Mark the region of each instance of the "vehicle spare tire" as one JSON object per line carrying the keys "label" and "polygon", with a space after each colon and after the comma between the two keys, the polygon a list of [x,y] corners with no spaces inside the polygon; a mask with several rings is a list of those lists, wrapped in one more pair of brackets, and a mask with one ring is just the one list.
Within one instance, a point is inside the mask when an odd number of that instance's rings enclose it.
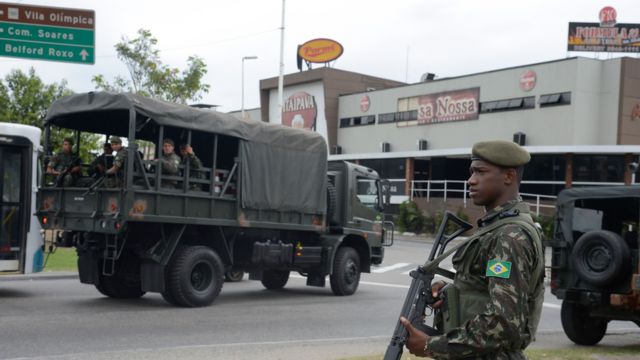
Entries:
{"label": "vehicle spare tire", "polygon": [[573,249],[571,256],[575,270],[579,278],[588,283],[599,287],[612,285],[611,283],[621,279],[630,266],[630,251],[628,246],[620,236],[613,232],[605,230],[595,230],[583,234],[577,241]]}

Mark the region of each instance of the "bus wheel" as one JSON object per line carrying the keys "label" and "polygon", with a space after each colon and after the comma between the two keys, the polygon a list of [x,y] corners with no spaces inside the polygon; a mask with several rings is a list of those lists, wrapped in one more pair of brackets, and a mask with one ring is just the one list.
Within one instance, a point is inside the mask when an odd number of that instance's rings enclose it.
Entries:
{"label": "bus wheel", "polygon": [[339,296],[352,295],[358,288],[360,277],[360,261],[359,256],[356,250],[350,247],[340,247],[334,259],[333,271],[330,277],[331,288],[334,294]]}
{"label": "bus wheel", "polygon": [[265,288],[272,290],[282,289],[287,283],[289,278],[290,272],[285,270],[264,270],[263,273],[261,282]]}
{"label": "bus wheel", "polygon": [[221,291],[224,280],[224,267],[222,262],[218,255],[212,249],[205,246],[180,246],[174,254],[168,270],[167,289],[168,294],[162,296],[166,299],[174,299],[177,305],[188,307],[197,307],[210,305],[215,299]]}

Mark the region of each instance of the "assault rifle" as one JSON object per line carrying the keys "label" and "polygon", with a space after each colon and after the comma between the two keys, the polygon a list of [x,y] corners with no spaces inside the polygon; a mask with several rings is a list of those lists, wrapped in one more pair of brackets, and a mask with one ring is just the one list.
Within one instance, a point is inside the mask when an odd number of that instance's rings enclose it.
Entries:
{"label": "assault rifle", "polygon": [[57,176],[55,180],[55,186],[60,187],[64,186],[64,179],[66,175],[71,173],[72,169],[78,166],[80,166],[80,158],[76,157],[69,166],[65,167]]}
{"label": "assault rifle", "polygon": [[[400,314],[411,322],[413,326],[431,336],[439,335],[440,331],[424,323],[425,309],[439,300],[439,296],[434,298],[431,289],[433,278],[437,274],[453,279],[454,274],[447,270],[442,269],[437,265],[459,247],[455,247],[443,254],[445,247],[455,238],[473,227],[472,225],[446,211],[435,238],[435,241],[427,261],[409,274],[412,280]],[[408,332],[399,319],[385,354],[384,360],[399,360],[403,352],[403,348],[408,339]],[[449,235],[445,234],[451,221],[459,227]]]}

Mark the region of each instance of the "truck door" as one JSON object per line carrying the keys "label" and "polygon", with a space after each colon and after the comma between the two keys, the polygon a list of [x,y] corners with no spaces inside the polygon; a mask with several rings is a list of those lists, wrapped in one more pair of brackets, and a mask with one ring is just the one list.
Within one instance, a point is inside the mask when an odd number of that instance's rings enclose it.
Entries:
{"label": "truck door", "polygon": [[0,271],[12,272],[23,271],[25,241],[26,237],[26,223],[28,219],[25,209],[30,203],[25,195],[26,189],[31,183],[25,164],[28,155],[28,148],[19,146],[8,146],[0,143],[0,190]]}

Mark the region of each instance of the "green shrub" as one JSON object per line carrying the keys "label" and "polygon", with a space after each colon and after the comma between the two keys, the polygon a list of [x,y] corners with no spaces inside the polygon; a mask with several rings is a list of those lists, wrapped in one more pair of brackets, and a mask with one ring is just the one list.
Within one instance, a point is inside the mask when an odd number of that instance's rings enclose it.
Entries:
{"label": "green shrub", "polygon": [[[432,226],[429,230],[432,234],[436,234],[443,220],[445,211],[437,211],[431,221]],[[468,222],[470,217],[464,212],[463,208],[459,207],[455,214],[460,219]],[[450,234],[459,228],[455,223],[449,222],[444,234]]]}
{"label": "green shrub", "polygon": [[425,224],[426,218],[415,202],[411,201],[405,201],[400,205],[398,214],[396,218],[396,224],[400,232],[409,232],[420,233],[424,231]]}
{"label": "green shrub", "polygon": [[553,239],[553,232],[554,228],[555,216],[546,216],[542,215],[538,216],[533,215],[533,220],[541,225],[543,232],[544,235],[547,241],[549,241]]}

